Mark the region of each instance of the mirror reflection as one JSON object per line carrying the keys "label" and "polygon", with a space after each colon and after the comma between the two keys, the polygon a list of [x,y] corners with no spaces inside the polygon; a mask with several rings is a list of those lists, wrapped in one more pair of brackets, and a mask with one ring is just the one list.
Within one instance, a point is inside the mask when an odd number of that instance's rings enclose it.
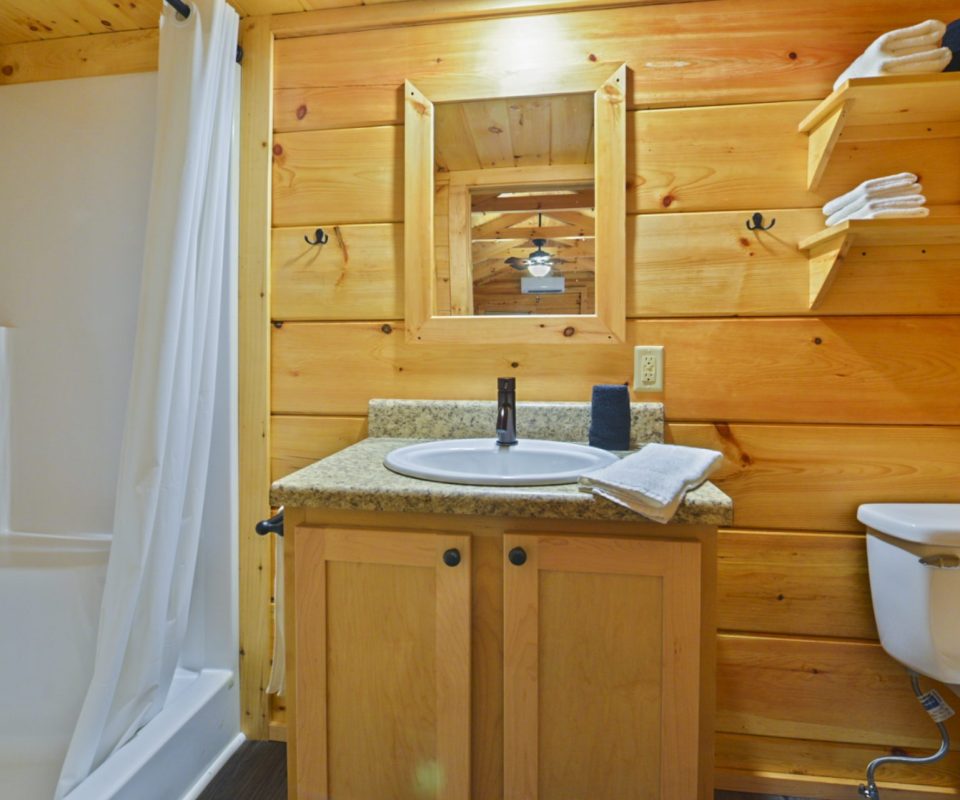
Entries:
{"label": "mirror reflection", "polygon": [[436,104],[434,161],[436,302],[438,315],[552,314],[570,315],[595,314],[594,94],[590,93],[538,97],[526,97]]}

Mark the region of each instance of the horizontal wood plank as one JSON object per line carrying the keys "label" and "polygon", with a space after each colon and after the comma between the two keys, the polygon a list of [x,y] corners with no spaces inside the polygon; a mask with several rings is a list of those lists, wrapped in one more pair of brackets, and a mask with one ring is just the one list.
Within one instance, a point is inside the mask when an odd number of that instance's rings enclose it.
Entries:
{"label": "horizontal wood plank", "polygon": [[275,481],[318,460],[356,443],[367,435],[367,417],[316,417],[275,415],[271,417],[271,480]]}
{"label": "horizontal wood plank", "polygon": [[[688,213],[679,215],[647,214],[628,218],[627,304],[629,317],[671,316],[810,316],[807,256],[796,248],[804,236],[822,229],[824,218],[819,209],[782,209],[761,207],[765,224],[776,223],[770,231],[747,231],[746,224],[752,214],[744,211]],[[823,303],[815,311],[820,316],[872,314],[954,314],[960,312],[960,281],[956,281],[960,247],[920,245],[905,247],[857,247],[848,256]],[[934,213],[954,211],[955,207],[934,208]]]}
{"label": "horizontal wood plank", "polygon": [[[627,312],[629,317],[740,316],[809,315],[807,259],[796,247],[797,241],[822,227],[823,217],[818,209],[763,209],[766,222],[776,220],[775,228],[767,232],[749,232],[744,225],[750,215],[745,211],[628,216]],[[272,317],[278,320],[364,320],[403,317],[401,223],[326,227],[330,242],[322,247],[308,245],[302,237],[313,236],[316,227],[278,228],[273,230]],[[860,248],[850,254],[822,305],[815,310],[818,316],[859,315],[936,315],[960,313],[960,282],[956,278],[960,247],[915,245],[910,247]]]}
{"label": "horizontal wood plank", "polygon": [[[837,146],[830,170],[816,193],[805,190],[806,138],[795,130],[798,120],[815,105],[807,102],[639,111],[627,114],[627,212],[648,213],[816,208],[868,178],[909,169],[923,176],[924,193],[931,206],[960,204],[960,150],[953,139],[905,142],[894,148],[881,141]],[[316,221],[377,223],[403,221],[403,126],[390,126],[277,133],[274,146],[274,225],[281,226],[311,224]]]}
{"label": "horizontal wood plank", "polygon": [[272,239],[272,268],[271,315],[274,320],[334,320],[396,318],[403,317],[402,226],[398,224],[327,226],[324,230],[329,238],[325,245],[311,245],[304,240],[305,235],[314,240],[316,227],[274,229]]}
{"label": "horizontal wood plank", "polygon": [[[716,737],[716,767],[719,772],[733,771],[747,773],[782,773],[827,780],[839,779],[863,782],[866,765],[874,758],[886,755],[901,755],[926,756],[930,751],[922,748],[906,748],[897,739],[882,745],[849,744],[833,742],[718,733]],[[883,767],[877,774],[882,787],[890,783],[910,785],[948,787],[960,790],[960,753],[955,751],[947,754],[943,761],[927,765],[891,764]],[[717,788],[735,788],[718,781]]]}
{"label": "horizontal wood plank", "polygon": [[[912,693],[905,668],[887,655],[877,643],[834,640],[728,635],[718,636],[717,667],[717,732],[889,746],[936,747],[939,737],[935,727]],[[960,732],[960,722],[956,716],[947,724],[953,738]],[[947,698],[950,690],[924,678],[924,686],[935,685]]]}
{"label": "horizontal wood plank", "polygon": [[[391,34],[379,29],[317,37],[285,39],[277,42],[277,89],[341,86],[382,87],[385,109],[394,102],[389,94],[405,81],[451,74],[459,82],[488,82],[524,68],[542,66],[541,54],[524,46],[533,38],[549,37],[552,63],[561,68],[599,61],[628,64],[634,72],[633,102],[636,107],[682,106],[798,99],[820,99],[829,93],[833,79],[881,32],[915,23],[916,14],[897,0],[848,0],[839,6],[826,0],[815,0],[790,8],[773,6],[760,0],[718,0],[711,2],[659,5],[498,19],[422,24]],[[391,22],[383,14],[404,15],[419,4],[383,6],[379,15],[369,14],[371,29],[405,23],[400,15]],[[307,18],[274,19],[274,30],[280,37],[309,31]],[[946,0],[930,0],[923,13],[952,20],[956,9]],[[314,17],[324,33],[336,28],[335,13]],[[310,116],[312,124],[324,115],[319,107]],[[512,90],[515,95],[530,94],[520,86]],[[287,116],[278,121],[278,129],[286,129]],[[326,65],[337,65],[333,76]],[[378,113],[385,120],[389,110]],[[297,107],[293,102],[278,107]]]}
{"label": "horizontal wood plank", "polygon": [[360,129],[276,135],[274,139],[273,224],[278,226],[401,221],[403,217],[402,179],[403,149],[403,127],[390,126]]}
{"label": "horizontal wood plank", "polygon": [[518,377],[521,395],[542,400],[587,400],[594,384],[631,381],[634,344],[665,345],[665,392],[643,398],[664,400],[673,420],[710,421],[954,424],[960,421],[960,317],[845,317],[837,318],[729,320],[635,320],[628,322],[626,344],[595,347],[573,343],[563,347],[521,344],[492,348],[480,343],[453,347],[406,342],[399,321],[382,330],[383,323],[289,323],[273,331],[273,413],[352,415],[363,413],[371,396],[477,398],[490,396],[496,376],[510,373]]}
{"label": "horizontal wood plank", "polygon": [[872,177],[909,170],[922,175],[925,195],[932,205],[960,203],[960,152],[954,140],[908,141],[891,148],[888,141],[837,145],[829,170],[815,193],[806,190],[807,138],[796,131],[796,124],[815,104],[800,101],[747,105],[641,111],[628,115],[628,210],[641,212],[712,211],[768,207],[793,208],[817,207]]}
{"label": "horizontal wood plank", "polygon": [[14,44],[0,45],[0,86],[10,84],[157,71],[159,37],[156,29],[97,34]]}
{"label": "horizontal wood plank", "polygon": [[740,528],[862,532],[865,528],[855,519],[858,505],[870,502],[960,502],[960,486],[957,481],[960,427],[685,424],[669,423],[666,437],[676,443],[715,449],[724,453],[724,463],[713,479],[734,500],[734,523]]}
{"label": "horizontal wood plank", "polygon": [[[632,6],[667,3],[697,2],[701,0],[301,0],[304,6],[313,9],[344,6],[321,14],[308,11],[294,15],[285,14],[274,19],[273,30],[277,38],[291,38],[434,23],[552,13],[596,7]],[[402,2],[403,6],[381,7],[374,9],[355,7]],[[244,5],[253,2],[260,4],[275,2],[275,0],[244,0]]]}
{"label": "horizontal wood plank", "polygon": [[718,542],[718,628],[732,631],[789,634],[851,638],[876,639],[877,634],[870,597],[865,542],[862,535],[725,530],[720,532]]}
{"label": "horizontal wood plank", "polygon": [[[754,795],[799,798],[809,798],[813,800],[860,800],[862,796],[858,787],[863,784],[863,778],[855,779],[835,778],[829,779],[801,776],[787,772],[743,772],[732,770],[717,770],[714,775],[716,787],[743,793],[733,795],[729,800],[752,800]],[[960,796],[960,791],[953,788],[914,784],[889,783],[881,780],[879,784],[884,800],[947,800]],[[730,796],[725,792],[722,796],[725,800]]]}

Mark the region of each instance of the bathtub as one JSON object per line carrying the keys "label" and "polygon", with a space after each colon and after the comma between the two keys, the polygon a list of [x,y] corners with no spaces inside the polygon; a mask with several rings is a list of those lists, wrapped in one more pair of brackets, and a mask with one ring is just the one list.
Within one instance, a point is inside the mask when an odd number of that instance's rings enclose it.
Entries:
{"label": "bathtub", "polygon": [[[62,763],[92,671],[98,615],[110,542],[109,536],[0,533],[0,680],[4,689],[0,703],[0,775],[6,800],[48,800],[52,797]],[[195,798],[219,767],[244,739],[237,732],[237,688],[233,669],[199,668],[178,670],[167,706],[133,740],[116,752],[68,796],[68,800],[170,800]]]}

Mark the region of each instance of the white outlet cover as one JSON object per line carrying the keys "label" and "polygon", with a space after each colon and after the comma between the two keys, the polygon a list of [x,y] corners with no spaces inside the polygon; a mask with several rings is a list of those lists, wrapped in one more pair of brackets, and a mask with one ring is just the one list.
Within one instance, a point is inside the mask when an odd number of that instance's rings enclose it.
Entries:
{"label": "white outlet cover", "polygon": [[[634,373],[633,388],[635,392],[663,392],[663,346],[634,346]],[[645,356],[652,357],[655,365],[653,380],[644,381],[642,365]]]}

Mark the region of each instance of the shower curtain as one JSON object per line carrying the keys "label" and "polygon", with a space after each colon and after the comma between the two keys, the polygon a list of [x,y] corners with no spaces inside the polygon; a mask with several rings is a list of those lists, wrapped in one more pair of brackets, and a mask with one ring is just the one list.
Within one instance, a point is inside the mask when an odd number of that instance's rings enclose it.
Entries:
{"label": "shower curtain", "polygon": [[185,634],[196,563],[211,438],[217,358],[226,344],[218,342],[222,281],[227,266],[236,256],[236,187],[231,184],[231,150],[237,115],[239,68],[235,62],[239,17],[223,0],[190,0],[192,14],[182,20],[166,5],[161,19],[158,88],[158,134],[154,160],[134,362],[122,447],[111,550],[100,616],[94,673],[64,762],[55,798],[61,799],[162,709],[173,678]]}

